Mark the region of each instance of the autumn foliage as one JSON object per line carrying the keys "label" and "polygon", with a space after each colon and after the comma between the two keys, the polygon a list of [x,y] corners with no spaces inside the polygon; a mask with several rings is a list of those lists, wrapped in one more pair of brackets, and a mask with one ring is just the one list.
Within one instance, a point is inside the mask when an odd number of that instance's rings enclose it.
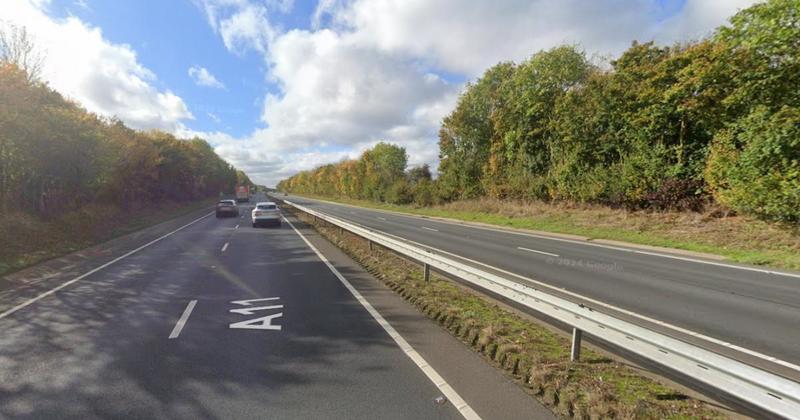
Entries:
{"label": "autumn foliage", "polygon": [[238,179],[249,183],[248,179],[219,157],[209,145],[201,139],[181,140],[170,134],[157,131],[143,132],[130,129],[118,120],[102,118],[85,110],[42,83],[32,80],[26,72],[12,63],[0,61],[0,208],[4,211],[21,211],[47,217],[77,210],[89,204],[111,204],[126,210],[135,210],[161,201],[184,202],[215,196],[224,191],[231,192]]}

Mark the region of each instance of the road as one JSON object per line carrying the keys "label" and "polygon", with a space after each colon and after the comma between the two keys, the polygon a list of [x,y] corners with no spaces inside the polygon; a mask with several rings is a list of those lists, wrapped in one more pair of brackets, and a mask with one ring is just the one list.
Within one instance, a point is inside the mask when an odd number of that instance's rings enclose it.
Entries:
{"label": "road", "polygon": [[448,253],[468,259],[468,263],[496,270],[517,281],[547,285],[556,293],[669,333],[797,380],[800,373],[795,365],[800,365],[800,274],[785,272],[767,272],[762,268],[731,264],[689,256],[598,244],[576,240],[527,234],[343,205],[296,196],[277,196],[357,224],[413,241],[439,252]]}
{"label": "road", "polygon": [[[0,418],[127,418],[158,419],[375,418],[452,419],[501,413],[506,418],[553,418],[540,405],[447,333],[354,265],[347,266],[346,257],[311,231],[285,223],[279,228],[253,229],[246,217],[219,219],[207,214],[150,240],[138,236],[103,259],[86,275],[41,274],[44,269],[31,269],[5,281],[0,308]],[[319,248],[337,265],[346,267],[347,277],[340,278],[321,258]],[[440,405],[433,400],[443,394],[448,399]],[[27,273],[40,279],[24,281]]]}

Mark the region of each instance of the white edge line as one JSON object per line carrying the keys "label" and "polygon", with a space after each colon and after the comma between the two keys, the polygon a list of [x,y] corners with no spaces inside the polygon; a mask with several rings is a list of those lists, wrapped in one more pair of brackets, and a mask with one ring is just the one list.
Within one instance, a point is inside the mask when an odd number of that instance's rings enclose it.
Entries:
{"label": "white edge line", "polygon": [[188,304],[172,331],[168,338],[171,339],[177,338],[180,334],[196,304],[198,300],[191,300]]}
{"label": "white edge line", "polygon": [[134,254],[143,249],[193,224],[214,214],[214,212],[211,212],[206,215],[192,221],[168,233],[145,244],[83,274],[41,294],[0,314],[0,319],[4,318],[25,307],[66,287],[115,263],[129,256]]}
{"label": "white edge line", "polygon": [[446,381],[424,359],[374,308],[348,281],[329,261],[325,256],[304,237],[289,220],[284,217],[284,219],[307,245],[311,248],[340,281],[388,334],[404,352],[431,381],[442,392],[465,419],[474,420],[478,420],[481,418]]}
{"label": "white edge line", "polygon": [[[589,241],[576,240],[525,232],[521,232],[471,224],[465,221],[451,220],[443,220],[440,218],[428,217],[385,210],[362,207],[322,200],[311,199],[304,197],[300,197],[306,199],[326,203],[338,206],[345,206],[358,208],[366,210],[419,220],[420,219],[435,223],[442,223],[459,226],[463,227],[537,238],[542,239],[571,243],[579,245],[598,247],[602,248],[651,256],[673,259],[734,269],[738,269],[766,274],[776,275],[796,278],[800,278],[800,274],[791,273],[746,266],[717,262],[699,259],[655,252],[641,250],[634,248],[628,248],[602,244]],[[379,219],[386,220],[379,217]]]}
{"label": "white edge line", "polygon": [[229,245],[229,242],[226,242],[221,249],[221,252],[225,252]]}
{"label": "white edge line", "polygon": [[425,248],[488,268],[526,281],[544,288],[561,292],[579,299],[582,299],[595,305],[609,309],[677,331],[691,336],[697,338],[771,362],[794,370],[800,372],[800,366],[763,353],[736,345],[726,341],[705,335],[662,321],[624,309],[563,289],[559,289],[553,286],[537,280],[518,274],[475,260],[395,235],[373,228],[368,227],[355,223],[366,229],[388,236],[396,238],[421,247]]}
{"label": "white edge line", "polygon": [[523,247],[517,247],[517,249],[535,253],[546,255],[554,257],[559,257],[559,255],[557,254],[541,251]]}

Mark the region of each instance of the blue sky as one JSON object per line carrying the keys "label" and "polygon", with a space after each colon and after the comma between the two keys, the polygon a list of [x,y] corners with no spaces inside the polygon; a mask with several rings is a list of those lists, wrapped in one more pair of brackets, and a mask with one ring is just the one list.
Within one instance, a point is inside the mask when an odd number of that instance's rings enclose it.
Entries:
{"label": "blue sky", "polygon": [[[565,43],[578,43],[592,56],[614,57],[636,39],[667,43],[703,37],[752,0],[509,0],[485,1],[436,0],[137,0],[5,0],[10,22],[27,27],[47,53],[45,78],[55,88],[98,114],[120,117],[131,126],[142,129],[159,128],[185,137],[199,136],[207,139],[223,157],[249,173],[256,180],[271,185],[299,170],[357,155],[381,139],[406,146],[412,164],[437,164],[436,135],[440,120],[451,110],[465,82],[478,76],[488,67],[502,60],[522,60],[539,50]],[[204,75],[206,84],[197,82]]]}

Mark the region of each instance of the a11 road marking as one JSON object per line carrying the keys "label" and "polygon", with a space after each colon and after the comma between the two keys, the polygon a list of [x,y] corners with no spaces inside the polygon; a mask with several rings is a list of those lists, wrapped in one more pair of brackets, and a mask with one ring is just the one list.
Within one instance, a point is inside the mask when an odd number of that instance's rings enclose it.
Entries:
{"label": "a11 road marking", "polygon": [[[230,324],[228,328],[235,329],[246,329],[269,330],[280,331],[282,326],[273,324],[274,319],[282,317],[283,313],[279,312],[262,317],[242,321]],[[249,307],[232,309],[228,312],[244,315],[252,315],[258,311],[282,309],[284,305],[269,305],[265,306],[251,307],[255,302],[280,300],[279,296],[266,298],[233,301],[229,303]]]}

